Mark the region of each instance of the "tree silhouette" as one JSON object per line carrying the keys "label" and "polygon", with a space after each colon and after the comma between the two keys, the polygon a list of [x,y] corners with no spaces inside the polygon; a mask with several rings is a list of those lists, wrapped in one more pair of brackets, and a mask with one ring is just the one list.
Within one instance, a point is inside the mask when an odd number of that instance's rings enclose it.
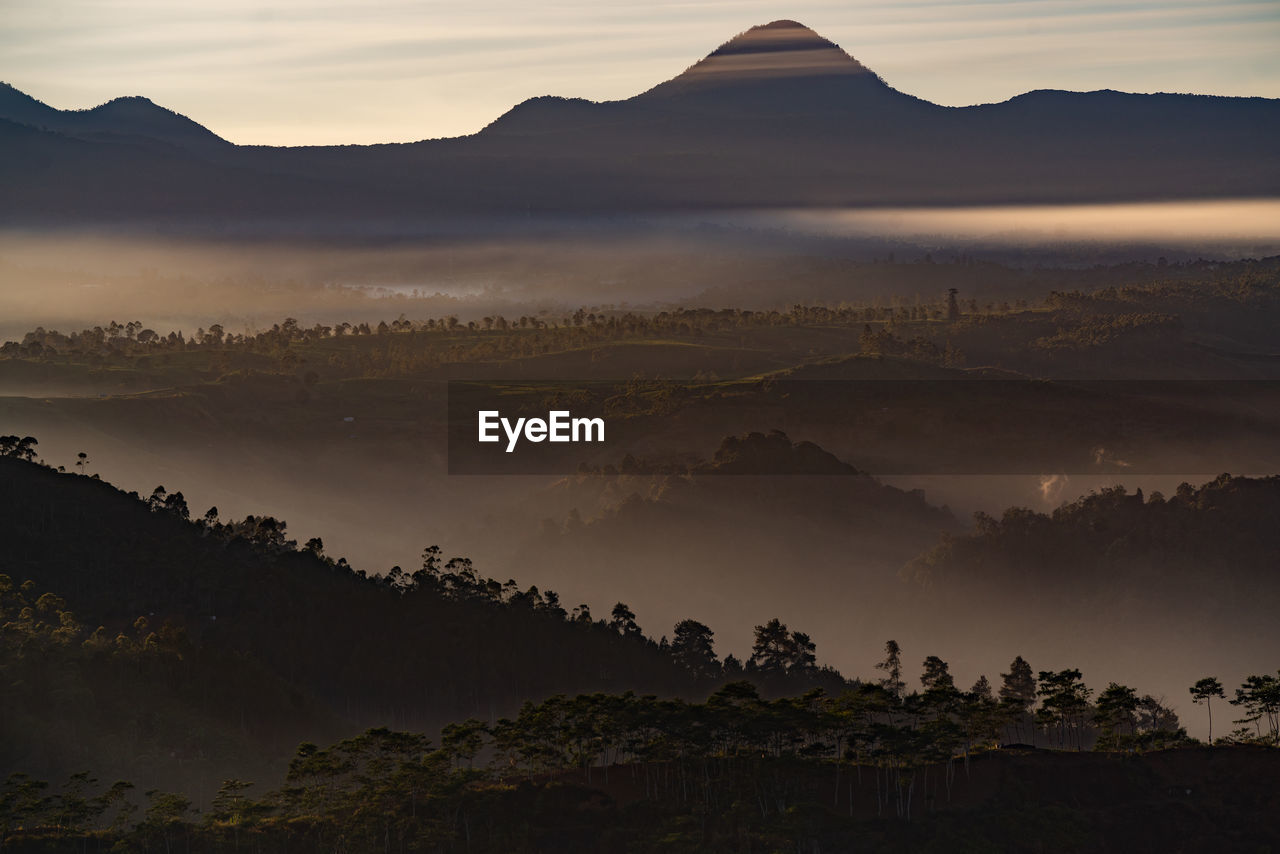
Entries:
{"label": "tree silhouette", "polygon": [[1088,709],[1091,690],[1084,685],[1081,672],[1077,668],[1058,671],[1039,671],[1037,695],[1041,700],[1041,706],[1037,713],[1037,721],[1047,729],[1055,724],[1058,730],[1060,747],[1065,747],[1071,736],[1075,737],[1077,750],[1082,747],[1080,738],[1084,715]]}
{"label": "tree silhouette", "polygon": [[921,678],[921,683],[926,692],[953,689],[955,688],[954,680],[950,673],[948,664],[937,656],[930,655],[926,658],[923,664],[923,672]]}
{"label": "tree silhouette", "polygon": [[631,637],[642,637],[643,633],[636,622],[634,612],[624,603],[618,601],[613,608],[611,614],[610,627],[620,635]]}
{"label": "tree silhouette", "polygon": [[1225,694],[1222,684],[1216,677],[1206,677],[1197,681],[1189,690],[1195,704],[1203,703],[1207,706],[1209,728],[1208,733],[1208,745],[1213,746],[1212,729],[1212,708],[1211,701],[1213,697],[1224,698]]}
{"label": "tree silhouette", "polygon": [[1099,748],[1116,749],[1131,745],[1137,730],[1136,712],[1139,706],[1139,701],[1134,689],[1112,682],[1098,697],[1093,717],[1093,721],[1100,731],[1098,743]]}
{"label": "tree silhouette", "polygon": [[713,679],[721,673],[721,667],[714,650],[713,641],[714,633],[708,626],[691,619],[681,621],[675,625],[670,650],[672,657],[689,671],[697,679]]}
{"label": "tree silhouette", "polygon": [[1019,654],[1012,662],[1009,673],[1001,674],[1002,684],[998,692],[999,700],[1008,717],[1015,724],[1015,736],[1020,736],[1022,725],[1029,714],[1037,695],[1037,682],[1031,667]]}
{"label": "tree silhouette", "polygon": [[1236,689],[1234,698],[1228,702],[1246,709],[1246,717],[1236,723],[1254,724],[1260,737],[1262,724],[1265,720],[1268,730],[1268,738],[1272,743],[1280,745],[1280,678],[1269,675],[1250,675],[1240,687]]}
{"label": "tree silhouette", "polygon": [[902,679],[901,650],[896,640],[888,640],[884,647],[886,655],[885,659],[876,665],[876,669],[886,674],[878,683],[894,700],[901,700],[906,685]]}
{"label": "tree silhouette", "polygon": [[816,647],[807,634],[799,632],[792,632],[776,617],[764,625],[755,627],[755,639],[752,655],[748,661],[748,666],[767,676],[777,676],[803,672],[813,667],[816,661],[815,654]]}
{"label": "tree silhouette", "polygon": [[35,447],[38,443],[36,438],[28,436],[21,438],[15,435],[0,436],[0,456],[13,457],[30,462],[35,459]]}

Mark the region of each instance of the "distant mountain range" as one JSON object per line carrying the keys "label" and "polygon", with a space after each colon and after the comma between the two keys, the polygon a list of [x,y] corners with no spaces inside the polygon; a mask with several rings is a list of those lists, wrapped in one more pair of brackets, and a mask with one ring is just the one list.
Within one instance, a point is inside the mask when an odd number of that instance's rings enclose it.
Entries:
{"label": "distant mountain range", "polygon": [[939,106],[897,91],[838,47],[795,21],[776,21],[735,37],[680,75],[632,98],[608,103],[545,96],[523,102],[473,136],[403,144],[287,148],[232,145],[193,121],[139,97],[117,99],[87,111],[59,111],[0,83],[0,182],[5,189],[0,222],[11,225],[153,222],[182,223],[327,220],[374,222],[458,214],[533,214],[761,207],[992,204],[1280,196],[1280,99],[1041,90],[995,104],[956,108]]}

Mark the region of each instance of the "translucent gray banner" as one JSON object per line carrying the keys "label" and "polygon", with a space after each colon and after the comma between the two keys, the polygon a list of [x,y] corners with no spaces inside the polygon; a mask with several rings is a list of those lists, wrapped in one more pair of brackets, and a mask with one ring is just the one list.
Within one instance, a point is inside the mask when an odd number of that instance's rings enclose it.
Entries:
{"label": "translucent gray banner", "polygon": [[[1031,474],[1169,474],[1270,473],[1280,471],[1280,383],[1272,381],[1050,381],[1015,379],[869,380],[796,379],[785,377],[699,382],[636,378],[613,381],[451,381],[448,386],[449,474],[669,473],[782,475]],[[753,434],[775,437],[772,444],[742,441]],[[783,454],[779,433],[787,438],[792,451]],[[819,458],[813,445],[830,456]]]}

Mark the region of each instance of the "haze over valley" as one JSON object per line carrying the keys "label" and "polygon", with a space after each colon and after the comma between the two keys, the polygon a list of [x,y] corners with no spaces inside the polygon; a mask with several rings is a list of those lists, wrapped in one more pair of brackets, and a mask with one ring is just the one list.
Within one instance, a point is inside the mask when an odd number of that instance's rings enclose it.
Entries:
{"label": "haze over valley", "polygon": [[[1085,812],[1061,763],[1082,750],[1149,757],[1135,802],[1172,813],[1169,832],[1207,843],[1275,765],[1280,489],[1280,98],[1038,89],[991,105],[941,106],[897,89],[832,41],[792,20],[748,28],[676,76],[620,101],[541,96],[518,103],[473,135],[408,143],[285,147],[240,145],[139,95],[63,111],[5,84],[0,93],[0,641],[1,771],[70,780],[56,802],[11,777],[0,840],[131,841],[156,851],[180,829],[210,852],[250,835],[263,851],[313,845],[350,830],[353,849],[604,850],[621,835],[700,850],[846,850],[851,838],[953,848],[962,836],[998,848],[1017,836],[1000,767],[1042,782],[1045,800],[1028,804],[1053,839],[1118,840],[1131,833],[1129,789]],[[506,454],[472,443],[478,409],[535,418],[557,409],[601,416],[607,442]],[[81,771],[179,794],[131,824],[126,789],[101,792],[94,821],[65,818]],[[1219,750],[1252,772],[1214,783],[1213,808],[1182,809],[1178,773],[1200,781]],[[900,832],[888,813],[910,820],[915,780],[933,823]],[[1248,843],[1267,837],[1263,819],[1247,815],[1233,824]]]}

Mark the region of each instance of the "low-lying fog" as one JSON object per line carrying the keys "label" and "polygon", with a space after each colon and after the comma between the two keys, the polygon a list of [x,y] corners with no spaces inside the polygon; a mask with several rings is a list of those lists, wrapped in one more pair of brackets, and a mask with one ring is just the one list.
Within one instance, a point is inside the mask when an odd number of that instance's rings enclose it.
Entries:
{"label": "low-lying fog", "polygon": [[[853,302],[892,299],[893,279],[863,277],[851,264],[941,262],[962,255],[1022,266],[1257,256],[1280,253],[1280,200],[1030,209],[761,212],[689,216],[642,222],[538,223],[538,229],[456,230],[449,234],[328,241],[12,233],[0,235],[0,341],[18,338],[37,325],[64,331],[136,319],[162,333],[221,324],[230,332],[257,330],[291,316],[306,324],[435,317],[559,313],[582,304],[645,309],[680,303],[743,307],[786,307],[802,301]],[[537,556],[538,521],[527,508],[548,485],[544,478],[447,477],[441,449],[360,448],[309,458],[307,446],[272,446],[158,423],[134,430],[89,423],[38,399],[6,400],[0,387],[0,432],[36,435],[45,461],[70,468],[78,451],[89,453],[91,472],[145,496],[156,484],[184,492],[194,513],[216,504],[224,518],[266,513],[288,520],[291,537],[323,537],[327,551],[371,572],[416,565],[423,546],[437,542],[451,554],[471,555],[482,573],[558,590],[568,607],[586,601],[599,618],[619,599],[632,605],[647,632],[661,636],[678,620],[692,616],[714,627],[719,653],[749,654],[752,627],[776,615],[817,640],[819,659],[854,675],[870,676],[884,639],[898,638],[913,663],[934,652],[951,661],[958,680],[968,684],[982,672],[994,681],[1017,653],[1044,670],[1079,666],[1096,689],[1115,679],[1170,698],[1195,733],[1202,722],[1186,697],[1186,685],[1211,672],[1237,684],[1244,671],[1273,670],[1274,643],[1259,642],[1256,626],[1218,627],[1214,644],[1187,638],[1185,625],[1164,624],[1152,614],[1066,637],[1000,621],[1018,602],[990,602],[988,610],[941,620],[917,613],[892,561],[799,545],[809,535],[803,523],[770,550],[747,557],[716,542],[674,539],[663,543],[663,566],[629,553],[548,561]],[[904,488],[924,487],[932,504],[948,504],[963,525],[977,509],[997,515],[1012,504],[1044,511],[1114,482],[1172,494],[1182,477],[1064,477],[1045,476],[918,478],[896,481]],[[937,540],[930,537],[903,550],[925,549]],[[803,567],[788,563],[794,545]]]}
{"label": "low-lying fog", "polygon": [[887,298],[894,285],[848,272],[848,264],[976,259],[1020,267],[1077,267],[1132,261],[1226,259],[1280,255],[1280,200],[1231,201],[1010,208],[769,211],[722,212],[591,220],[467,221],[383,229],[355,221],[348,232],[328,228],[311,236],[269,228],[250,234],[224,229],[202,233],[194,226],[159,233],[0,232],[0,340],[14,339],[36,325],[62,329],[137,319],[158,330],[192,330],[215,322],[234,332],[268,326],[289,315],[305,323],[392,319],[402,311],[414,317],[456,314],[465,320],[496,312],[514,315],[589,305],[649,308],[678,303],[746,308],[786,307],[803,300],[829,303]]}
{"label": "low-lying fog", "polygon": [[[88,450],[90,471],[145,496],[157,485],[184,492],[194,514],[215,505],[224,519],[269,513],[288,521],[291,538],[323,537],[328,554],[347,557],[355,567],[380,573],[395,565],[416,569],[423,546],[439,543],[449,555],[472,556],[480,573],[557,591],[568,609],[586,603],[596,617],[606,617],[616,601],[629,603],[647,633],[669,636],[676,621],[691,617],[714,627],[718,653],[749,657],[753,627],[775,616],[817,641],[820,661],[854,676],[872,677],[885,639],[899,640],[913,669],[929,653],[943,656],[966,686],[983,673],[993,680],[1020,653],[1038,669],[1081,668],[1097,690],[1114,680],[1169,698],[1193,733],[1203,736],[1204,721],[1186,697],[1186,686],[1209,672],[1237,685],[1247,673],[1273,671],[1274,627],[1242,614],[1225,623],[1211,614],[1190,633],[1186,613],[1167,613],[1124,598],[1109,602],[1111,611],[1083,613],[1065,606],[1058,618],[1047,618],[1012,595],[943,609],[921,604],[918,591],[899,577],[902,562],[859,547],[857,536],[843,540],[840,529],[782,515],[768,501],[703,534],[662,522],[581,543],[564,534],[574,524],[556,503],[554,478],[444,475],[440,459],[427,448],[412,456],[363,447],[346,455],[317,456],[294,448],[241,445],[231,435],[211,444],[174,435],[167,443],[86,429],[23,408],[24,418],[3,417],[4,429],[38,435],[44,460],[71,468],[77,451]],[[888,480],[904,489],[924,488],[931,503],[947,504],[965,527],[976,509],[998,516],[1011,505],[1049,512],[1063,502],[1117,483],[1172,495],[1184,478],[1203,483],[1204,476],[1088,477],[940,476]],[[935,545],[938,536],[899,535],[902,556]],[[600,508],[584,500],[574,506],[589,523]],[[0,401],[0,415],[13,416],[16,410]]]}
{"label": "low-lying fog", "polygon": [[[747,215],[740,222],[780,223],[803,232],[842,236],[889,236],[926,243],[933,242],[951,246],[973,244],[985,246],[1020,245],[1055,253],[1085,244],[1112,246],[1127,244],[1162,245],[1239,257],[1275,254],[1280,245],[1280,200],[1245,199],[1208,201],[980,207],[976,208],[911,208],[821,211],[803,210]],[[726,222],[740,221],[728,214]]]}

